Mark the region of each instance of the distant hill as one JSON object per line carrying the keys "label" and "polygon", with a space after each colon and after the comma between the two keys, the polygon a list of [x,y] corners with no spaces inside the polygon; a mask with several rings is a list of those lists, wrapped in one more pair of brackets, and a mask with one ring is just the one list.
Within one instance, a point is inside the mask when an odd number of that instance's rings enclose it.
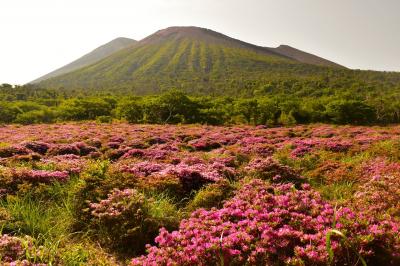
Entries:
{"label": "distant hill", "polygon": [[112,54],[133,44],[137,41],[127,38],[120,37],[113,40],[97,48],[91,52],[68,64],[39,78],[29,83],[37,83],[44,80],[64,74],[68,73],[81,68],[97,62]]}
{"label": "distant hill", "polygon": [[287,45],[280,45],[279,47],[275,48],[267,48],[274,52],[298,61],[304,63],[323,66],[329,66],[342,68],[343,66],[333,62],[317,56],[297,49],[289,46]]}
{"label": "distant hill", "polygon": [[98,61],[67,73],[41,80],[36,86],[47,88],[84,89],[88,91],[120,91],[139,94],[150,94],[174,88],[180,89],[193,94],[220,95],[252,95],[256,91],[271,92],[270,86],[284,88],[288,91],[296,90],[298,86],[314,88],[309,92],[318,95],[318,90],[328,86],[332,88],[353,86],[352,84],[369,84],[388,83],[393,84],[398,82],[400,75],[396,73],[350,70],[338,64],[322,58],[285,45],[274,48],[262,47],[241,41],[211,30],[197,27],[171,27],[159,31],[133,44],[121,49]]}

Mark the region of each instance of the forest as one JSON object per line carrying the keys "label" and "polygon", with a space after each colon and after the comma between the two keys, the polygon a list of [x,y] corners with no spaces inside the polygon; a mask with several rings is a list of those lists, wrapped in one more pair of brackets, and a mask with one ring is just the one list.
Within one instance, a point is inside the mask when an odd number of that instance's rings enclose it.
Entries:
{"label": "forest", "polygon": [[[321,78],[317,80],[301,80],[291,79],[271,81],[265,84],[250,84],[248,88],[244,86],[241,94],[229,93],[217,93],[213,95],[201,94],[185,89],[170,89],[154,94],[136,94],[126,88],[113,88],[101,90],[59,88],[55,89],[39,88],[30,85],[14,86],[7,84],[0,85],[0,123],[28,124],[94,120],[103,123],[120,120],[132,123],[163,124],[194,124],[224,125],[237,124],[266,125],[271,126],[316,123],[347,124],[362,125],[400,123],[400,84],[396,81],[397,75],[393,74],[393,78],[389,78],[391,73],[371,72],[365,82],[350,78]],[[364,75],[368,72],[359,72]]]}

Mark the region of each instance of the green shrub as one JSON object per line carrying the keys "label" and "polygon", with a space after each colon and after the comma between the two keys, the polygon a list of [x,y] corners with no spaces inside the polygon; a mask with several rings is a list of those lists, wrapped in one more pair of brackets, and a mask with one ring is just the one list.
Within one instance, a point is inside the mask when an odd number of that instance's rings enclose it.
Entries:
{"label": "green shrub", "polygon": [[189,202],[187,207],[188,211],[193,211],[199,208],[211,209],[213,207],[221,208],[223,201],[231,197],[234,189],[234,186],[227,181],[222,181],[218,183],[210,184],[199,190],[191,201]]}

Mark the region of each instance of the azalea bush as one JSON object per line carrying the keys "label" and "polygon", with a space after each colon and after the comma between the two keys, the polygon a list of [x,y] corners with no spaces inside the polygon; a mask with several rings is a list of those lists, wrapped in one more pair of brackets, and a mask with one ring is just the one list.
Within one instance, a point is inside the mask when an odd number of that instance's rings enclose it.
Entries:
{"label": "azalea bush", "polygon": [[[97,203],[90,203],[89,206],[92,217],[91,221],[94,228],[98,233],[101,240],[108,245],[124,250],[129,250],[135,253],[142,253],[146,243],[151,243],[157,233],[159,228],[163,226],[172,226],[174,221],[163,216],[155,215],[153,206],[159,203],[153,198],[148,199],[141,193],[134,189],[125,189],[123,190],[115,189],[108,194],[107,198]],[[163,212],[168,212],[168,206],[164,205]],[[170,213],[170,215],[175,215],[175,213]]]}
{"label": "azalea bush", "polygon": [[[368,261],[385,261],[393,264],[400,261],[400,240],[398,236],[399,223],[388,221],[382,222],[353,212],[346,208],[337,210],[331,205],[326,202],[306,184],[302,185],[301,189],[297,190],[292,183],[272,185],[256,179],[246,184],[237,192],[235,197],[225,203],[222,209],[212,209],[208,211],[201,209],[194,212],[190,218],[182,221],[178,231],[169,232],[162,228],[156,240],[157,246],[148,246],[148,255],[131,260],[133,265],[242,265],[246,264],[255,265],[263,264],[274,265],[292,264],[299,265],[324,265],[331,263],[341,265],[348,264],[355,265],[361,256]],[[333,230],[340,231],[346,239],[334,236],[330,238],[329,249],[327,245],[327,235]],[[334,257],[329,257],[331,251]]]}
{"label": "azalea bush", "polygon": [[48,251],[43,248],[45,247],[36,247],[34,244],[33,239],[27,236],[19,237],[4,234],[0,236],[0,261],[1,265],[16,265],[39,266],[46,266],[48,261]]}

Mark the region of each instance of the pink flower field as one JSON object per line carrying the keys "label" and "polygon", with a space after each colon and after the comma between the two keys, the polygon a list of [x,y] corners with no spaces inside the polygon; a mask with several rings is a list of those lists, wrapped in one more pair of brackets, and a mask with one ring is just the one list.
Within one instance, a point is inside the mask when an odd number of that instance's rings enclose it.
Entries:
{"label": "pink flower field", "polygon": [[244,126],[220,127],[193,125],[132,125],[124,123],[102,124],[89,122],[45,125],[18,126],[10,125],[0,127],[0,265],[257,265],[400,265],[400,126],[377,127],[314,125],[274,128]]}

